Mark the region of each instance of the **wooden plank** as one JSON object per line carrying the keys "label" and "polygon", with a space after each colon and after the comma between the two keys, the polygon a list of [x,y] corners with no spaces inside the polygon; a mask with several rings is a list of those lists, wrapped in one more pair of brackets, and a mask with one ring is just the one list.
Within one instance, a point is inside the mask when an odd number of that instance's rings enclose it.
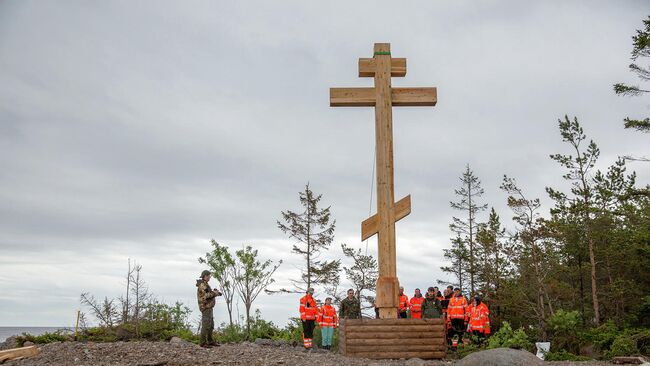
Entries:
{"label": "wooden plank", "polygon": [[378,352],[370,351],[366,352],[348,353],[348,356],[355,357],[359,357],[371,359],[398,359],[403,358],[407,359],[410,358],[433,359],[442,359],[446,357],[446,351],[436,351],[414,352]]}
{"label": "wooden plank", "polygon": [[16,348],[0,351],[0,363],[5,361],[14,359],[22,357],[29,357],[37,355],[39,353],[39,349],[35,346],[30,346],[26,347]]}
{"label": "wooden plank", "polygon": [[[359,69],[359,77],[375,77],[376,63],[374,58],[360,58],[358,63]],[[391,58],[391,77],[405,77],[407,69],[406,58]]]}
{"label": "wooden plank", "polygon": [[[376,105],[376,93],[375,88],[369,87],[359,87],[355,88],[330,88],[330,106],[335,107],[371,107]],[[435,106],[437,102],[437,91],[435,87],[429,88],[391,88],[391,106]]]}
{"label": "wooden plank", "polygon": [[433,338],[429,339],[425,338],[418,338],[412,339],[409,338],[405,339],[347,339],[347,346],[359,346],[363,345],[370,346],[395,345],[421,345],[438,346],[443,344],[444,338]]}
{"label": "wooden plank", "polygon": [[[361,240],[364,241],[374,235],[378,233],[379,223],[379,218],[377,214],[376,214],[362,222],[361,232],[362,238]],[[392,209],[393,209],[395,216],[395,220],[398,221],[410,214],[411,210],[411,195],[406,196],[393,205]]]}
{"label": "wooden plank", "polygon": [[362,352],[368,352],[370,349],[376,352],[403,352],[407,351],[412,352],[438,352],[445,351],[448,345],[430,345],[422,344],[420,345],[383,345],[379,346],[371,345],[366,345],[352,346],[348,345],[348,353],[352,354]]}
{"label": "wooden plank", "polygon": [[370,87],[368,88],[330,88],[330,106],[333,107],[343,106],[348,107],[370,107],[375,106],[376,98],[375,88]]}
{"label": "wooden plank", "polygon": [[[440,339],[446,338],[444,332],[402,332],[380,333],[376,333],[374,332],[370,333],[356,332],[353,327],[352,330],[345,333],[345,338],[349,340],[354,339],[415,339],[419,338]],[[340,335],[343,333],[339,333],[339,337]]]}
{"label": "wooden plank", "polygon": [[[351,327],[352,326],[362,325],[367,326],[374,325],[378,326],[391,325],[444,325],[445,323],[443,318],[417,319],[410,318],[408,319],[344,319],[346,325]],[[355,330],[350,329],[351,332]]]}
{"label": "wooden plank", "polygon": [[[437,332],[441,333],[444,332],[444,325],[407,325],[399,326],[395,325],[381,326],[355,326],[354,329],[355,332],[377,332],[375,333],[384,332]],[[347,329],[351,330],[352,326]]]}
{"label": "wooden plank", "polygon": [[416,88],[392,88],[392,106],[435,106],[437,102],[437,89],[434,87],[420,87]]}

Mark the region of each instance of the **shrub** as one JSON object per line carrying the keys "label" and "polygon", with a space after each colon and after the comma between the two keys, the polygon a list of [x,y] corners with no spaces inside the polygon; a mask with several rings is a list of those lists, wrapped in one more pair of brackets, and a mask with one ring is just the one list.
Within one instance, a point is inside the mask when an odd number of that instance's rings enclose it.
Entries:
{"label": "shrub", "polygon": [[620,356],[627,356],[634,355],[640,353],[637,347],[637,343],[628,332],[626,332],[616,337],[612,344],[610,350],[604,354],[608,358]]}
{"label": "shrub", "polygon": [[576,355],[565,350],[561,350],[554,352],[546,352],[544,359],[546,361],[587,361],[592,360],[588,357]]}
{"label": "shrub", "polygon": [[588,333],[587,336],[588,339],[601,350],[606,350],[610,349],[612,344],[616,338],[621,334],[616,324],[611,320],[609,320],[603,324],[599,327],[591,329]]}
{"label": "shrub", "polygon": [[37,336],[32,335],[28,333],[24,333],[20,336],[17,336],[16,341],[21,348],[25,342],[29,341],[36,344],[41,344],[57,342],[62,342],[71,340],[71,335],[65,334],[69,331],[59,330],[54,332],[47,332]]}
{"label": "shrub", "polygon": [[504,321],[500,329],[488,339],[488,349],[504,347],[527,350],[531,352],[533,351],[533,343],[523,329],[522,327],[514,331],[508,322]]}
{"label": "shrub", "polygon": [[579,352],[581,340],[579,335],[581,322],[581,317],[579,311],[565,311],[560,309],[547,319],[547,329],[551,336],[552,351],[556,352],[561,351],[568,351],[572,353],[577,353]]}

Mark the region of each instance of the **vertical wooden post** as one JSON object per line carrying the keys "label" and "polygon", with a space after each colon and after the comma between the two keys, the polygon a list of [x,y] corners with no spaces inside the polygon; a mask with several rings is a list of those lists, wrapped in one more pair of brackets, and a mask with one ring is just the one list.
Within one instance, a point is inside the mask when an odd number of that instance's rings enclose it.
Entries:
{"label": "vertical wooden post", "polygon": [[80,310],[78,310],[77,313],[75,329],[75,335],[74,339],[77,340],[78,340],[78,330],[80,315]]}
{"label": "vertical wooden post", "polygon": [[394,201],[393,166],[392,115],[391,82],[391,66],[390,43],[375,43],[374,48],[374,55],[376,66],[374,81],[376,93],[375,113],[377,189],[377,198],[379,222],[378,241],[379,276],[377,284],[377,303],[381,319],[397,318],[398,292],[399,284],[396,274],[395,231],[395,217],[392,208]]}

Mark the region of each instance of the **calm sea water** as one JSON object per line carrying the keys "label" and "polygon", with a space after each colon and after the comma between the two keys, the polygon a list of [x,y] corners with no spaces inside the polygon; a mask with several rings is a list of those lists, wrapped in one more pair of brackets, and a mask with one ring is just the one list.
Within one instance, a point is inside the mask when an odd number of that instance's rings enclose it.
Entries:
{"label": "calm sea water", "polygon": [[66,327],[0,327],[0,342],[4,341],[9,337],[13,335],[20,335],[23,333],[28,333],[32,335],[40,335],[47,332],[54,332],[60,329],[66,329]]}

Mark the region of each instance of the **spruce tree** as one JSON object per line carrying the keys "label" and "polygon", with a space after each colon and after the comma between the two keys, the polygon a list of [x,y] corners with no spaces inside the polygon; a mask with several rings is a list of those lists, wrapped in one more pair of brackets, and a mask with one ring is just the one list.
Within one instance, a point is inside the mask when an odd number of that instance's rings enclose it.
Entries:
{"label": "spruce tree", "polygon": [[[466,169],[460,177],[461,187],[455,190],[455,194],[458,198],[458,202],[450,202],[451,207],[462,212],[463,216],[461,218],[453,217],[453,221],[450,225],[450,229],[457,234],[456,240],[463,240],[467,253],[466,258],[468,262],[465,271],[468,277],[470,290],[471,295],[475,293],[477,287],[478,273],[480,269],[477,265],[477,260],[480,255],[480,249],[476,242],[476,235],[478,230],[477,217],[479,213],[487,208],[487,204],[479,204],[478,199],[483,195],[484,191],[479,180],[467,164]],[[457,249],[455,254],[463,254],[462,246],[458,243],[452,243]],[[456,256],[456,260],[460,260],[461,257]]]}
{"label": "spruce tree", "polygon": [[319,258],[322,252],[328,250],[334,238],[335,226],[336,221],[331,219],[330,207],[319,208],[318,205],[323,195],[315,195],[307,184],[304,191],[299,193],[299,201],[303,208],[302,212],[294,212],[289,210],[281,212],[283,218],[276,223],[281,231],[297,242],[292,248],[292,252],[301,256],[305,260],[304,265],[301,269],[300,279],[290,279],[295,289],[291,290],[283,289],[284,292],[291,292],[304,293],[309,287],[325,286],[339,283],[340,260],[323,260]]}

